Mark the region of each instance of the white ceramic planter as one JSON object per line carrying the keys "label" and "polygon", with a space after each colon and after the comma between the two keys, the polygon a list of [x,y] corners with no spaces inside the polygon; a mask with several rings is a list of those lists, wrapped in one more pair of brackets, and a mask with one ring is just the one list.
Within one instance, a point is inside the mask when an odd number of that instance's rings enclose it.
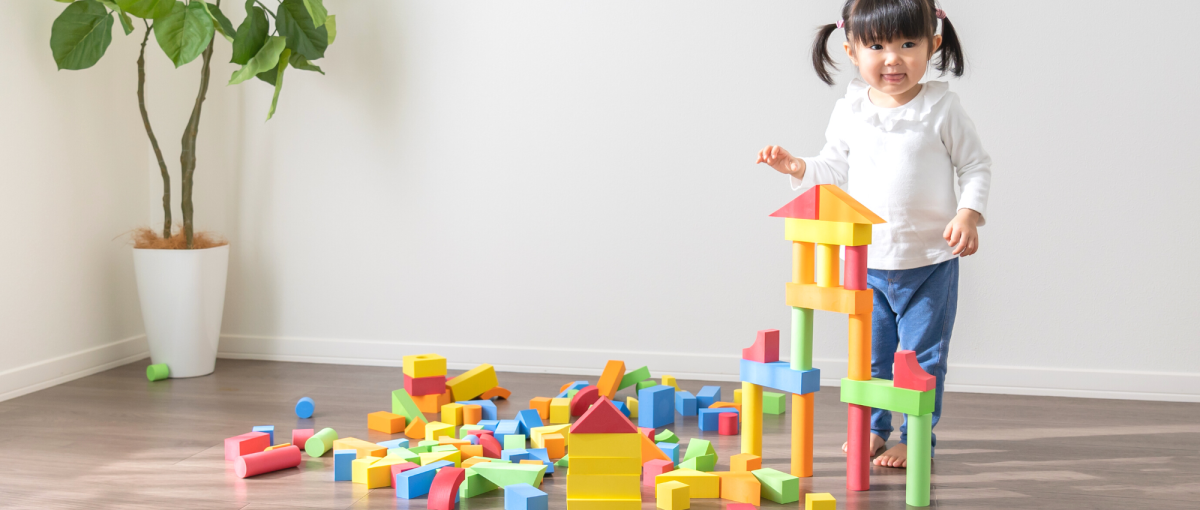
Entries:
{"label": "white ceramic planter", "polygon": [[152,363],[167,363],[172,378],[193,377],[211,374],[214,369],[222,321],[229,253],[229,245],[199,250],[173,250],[133,249],[136,279],[143,317]]}

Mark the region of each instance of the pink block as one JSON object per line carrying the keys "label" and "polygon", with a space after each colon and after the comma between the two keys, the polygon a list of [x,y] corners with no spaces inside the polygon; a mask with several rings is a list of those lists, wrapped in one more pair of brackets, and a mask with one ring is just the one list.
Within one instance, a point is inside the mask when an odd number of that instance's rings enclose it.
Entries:
{"label": "pink block", "polygon": [[869,489],[870,456],[872,452],[868,451],[870,443],[870,422],[871,408],[853,404],[849,404],[848,415],[848,441],[847,464],[847,489],[853,491],[865,491]]}
{"label": "pink block", "polygon": [[757,510],[757,507],[751,504],[745,503],[732,503],[725,506],[725,510]]}
{"label": "pink block", "polygon": [[861,246],[845,246],[844,275],[844,288],[847,290],[865,290],[868,288],[867,283],[867,268],[868,246],[865,245]]}
{"label": "pink block", "polygon": [[739,420],[738,413],[733,412],[731,413],[722,413],[718,415],[718,431],[719,435],[737,435],[739,432]]}
{"label": "pink block", "polygon": [[936,384],[936,378],[924,371],[917,361],[915,351],[905,350],[907,351],[897,351],[894,356],[893,379],[893,387],[908,389],[919,391],[928,391],[934,389]]}
{"label": "pink block", "polygon": [[647,487],[655,487],[655,476],[666,473],[674,470],[674,465],[670,460],[660,459],[654,459],[643,464],[643,485]]}
{"label": "pink block", "polygon": [[305,447],[306,442],[314,433],[314,429],[293,429],[291,443],[301,449]]}
{"label": "pink block", "polygon": [[225,460],[233,461],[244,455],[261,452],[271,446],[269,436],[266,432],[251,432],[225,439]]}
{"label": "pink block", "polygon": [[779,331],[774,329],[758,331],[755,343],[750,347],[743,349],[742,353],[743,359],[763,363],[767,363],[779,361]]}
{"label": "pink block", "polygon": [[467,430],[467,434],[471,436],[481,436],[483,435],[494,436],[494,431],[483,429],[478,430]]}
{"label": "pink block", "polygon": [[261,474],[298,466],[301,460],[300,449],[294,445],[290,445],[281,448],[244,455],[235,460],[235,472],[240,479]]}
{"label": "pink block", "polygon": [[393,464],[390,468],[392,484],[393,488],[398,486],[396,481],[396,477],[405,471],[419,467],[417,464],[410,462],[406,462],[401,464]]}
{"label": "pink block", "polygon": [[819,220],[819,186],[814,186],[769,216],[773,217],[796,218],[800,219]]}

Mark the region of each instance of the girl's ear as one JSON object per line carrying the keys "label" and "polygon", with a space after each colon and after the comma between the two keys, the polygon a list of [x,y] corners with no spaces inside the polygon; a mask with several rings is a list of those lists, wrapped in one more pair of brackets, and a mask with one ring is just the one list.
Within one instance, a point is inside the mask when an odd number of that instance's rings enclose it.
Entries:
{"label": "girl's ear", "polygon": [[942,35],[936,34],[933,38],[932,48],[930,51],[930,57],[934,53],[940,49],[943,41]]}
{"label": "girl's ear", "polygon": [[858,66],[858,63],[854,52],[850,42],[848,41],[843,44],[846,53],[850,59],[853,65]]}

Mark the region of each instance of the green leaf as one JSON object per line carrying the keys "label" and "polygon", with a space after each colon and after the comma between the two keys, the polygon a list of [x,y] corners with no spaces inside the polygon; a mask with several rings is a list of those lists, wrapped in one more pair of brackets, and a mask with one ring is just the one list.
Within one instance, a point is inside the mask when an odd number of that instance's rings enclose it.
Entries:
{"label": "green leaf", "polygon": [[312,64],[302,56],[298,54],[294,54],[289,58],[289,63],[292,67],[300,70],[313,71],[317,72],[323,75],[325,74],[320,67]]}
{"label": "green leaf", "polygon": [[316,60],[324,56],[324,52],[328,44],[328,32],[324,26],[318,27],[314,26],[313,21],[304,5],[303,0],[283,0],[276,13],[276,27],[280,34],[286,38],[288,48],[310,60]]}
{"label": "green leaf", "polygon": [[215,29],[223,35],[229,42],[233,42],[235,33],[236,33],[230,21],[220,10],[218,6],[211,3],[205,4],[206,10],[215,24]]}
{"label": "green leaf", "polygon": [[123,11],[119,6],[110,0],[101,0],[101,2],[104,6],[113,11],[117,14],[122,26],[125,35],[128,35],[133,32],[134,28],[131,20],[128,14]]}
{"label": "green leaf", "polygon": [[281,54],[285,49],[286,44],[283,37],[273,36],[268,39],[257,54],[238,70],[234,72],[228,84],[232,85],[240,83],[254,77],[255,75],[274,68],[277,66]]}
{"label": "green leaf", "polygon": [[145,19],[155,19],[169,14],[173,11],[175,4],[175,0],[115,0],[122,10],[134,16]]}
{"label": "green leaf", "polygon": [[254,7],[252,3],[255,0],[248,0],[247,5],[247,15],[237,30],[233,43],[232,56],[231,62],[244,65],[258,53],[267,39],[269,28],[267,17],[264,10],[258,7]]}
{"label": "green leaf", "polygon": [[189,63],[201,54],[209,44],[215,32],[214,24],[203,3],[197,0],[186,5],[177,1],[171,13],[155,20],[153,28],[156,40],[161,48],[177,67]]}
{"label": "green leaf", "polygon": [[328,45],[332,45],[336,37],[336,24],[335,15],[329,15],[324,26],[327,30],[328,34]]}
{"label": "green leaf", "polygon": [[112,39],[113,18],[105,7],[95,0],[86,0],[73,3],[67,7],[53,23],[50,44],[58,69],[79,70],[88,68],[96,64],[104,54]]}
{"label": "green leaf", "polygon": [[323,4],[322,0],[303,0],[303,3],[310,17],[313,21],[315,27],[323,26],[326,22],[327,15],[327,11]]}
{"label": "green leaf", "polygon": [[275,112],[280,93],[284,80],[284,74],[288,64],[288,60],[291,53],[291,49],[285,49],[283,53],[280,56],[273,98],[271,104],[267,119],[269,121]]}
{"label": "green leaf", "polygon": [[256,75],[256,78],[271,85],[273,87],[275,86],[276,78],[278,74],[277,69],[274,67],[269,70],[263,72]]}

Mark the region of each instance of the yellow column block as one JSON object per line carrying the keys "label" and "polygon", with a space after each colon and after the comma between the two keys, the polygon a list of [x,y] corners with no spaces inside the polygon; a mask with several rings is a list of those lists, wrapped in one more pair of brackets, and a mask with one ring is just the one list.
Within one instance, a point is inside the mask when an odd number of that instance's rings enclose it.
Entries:
{"label": "yellow column block", "polygon": [[815,283],[815,244],[810,242],[793,242],[793,264],[792,279],[793,283]]}
{"label": "yellow column block", "polygon": [[426,440],[433,441],[439,440],[442,436],[455,437],[454,430],[454,425],[440,422],[431,422],[425,425]]}
{"label": "yellow column block", "polygon": [[871,377],[872,328],[871,323],[872,314],[869,309],[866,313],[849,315],[848,337],[849,341],[848,378],[852,380],[869,381]]}
{"label": "yellow column block", "polygon": [[464,424],[464,405],[455,403],[443,405],[441,408],[441,421],[444,423],[450,424],[456,427]]}
{"label": "yellow column block", "polygon": [[555,398],[551,401],[549,422],[552,424],[566,424],[570,423],[570,399],[566,398]]}
{"label": "yellow column block", "polygon": [[684,510],[690,508],[690,503],[689,486],[679,481],[667,481],[656,486],[656,508],[660,510]]}
{"label": "yellow column block", "polygon": [[791,446],[791,475],[798,477],[812,477],[813,440],[814,428],[814,393],[804,394],[805,395],[792,394],[792,408],[793,416]]}
{"label": "yellow column block", "polygon": [[817,244],[816,249],[816,284],[820,287],[836,287],[840,285],[840,246],[832,244]]}
{"label": "yellow column block", "polygon": [[403,373],[413,378],[417,378],[443,376],[447,374],[447,363],[446,358],[436,354],[423,354],[419,355],[402,356],[403,369]]}
{"label": "yellow column block", "polygon": [[748,382],[742,382],[742,401],[741,436],[742,452],[762,456],[762,387]]}

